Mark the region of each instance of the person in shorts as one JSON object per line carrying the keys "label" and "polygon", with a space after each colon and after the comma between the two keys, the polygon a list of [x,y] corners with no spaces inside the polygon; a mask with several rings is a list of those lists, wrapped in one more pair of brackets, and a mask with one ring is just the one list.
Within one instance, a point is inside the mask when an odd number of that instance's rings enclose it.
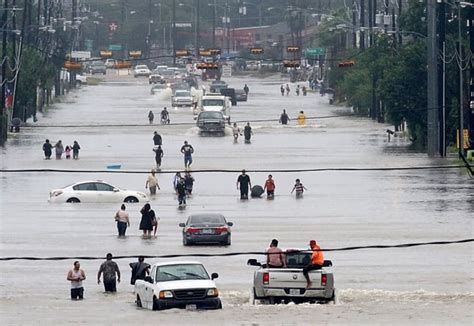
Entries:
{"label": "person in shorts", "polygon": [[274,196],[275,185],[274,181],[272,177],[272,175],[268,175],[268,179],[265,181],[264,190],[268,191],[267,192],[267,198],[273,198]]}
{"label": "person in shorts", "polygon": [[71,300],[81,300],[83,299],[84,289],[82,283],[86,278],[85,273],[80,267],[80,263],[76,260],[73,264],[73,268],[69,271],[67,276],[67,280],[71,282]]}
{"label": "person in shorts", "polygon": [[194,148],[186,141],[184,141],[184,145],[181,148],[181,153],[185,154],[184,155],[184,161],[185,169],[189,169],[192,163],[192,155],[194,152]]}

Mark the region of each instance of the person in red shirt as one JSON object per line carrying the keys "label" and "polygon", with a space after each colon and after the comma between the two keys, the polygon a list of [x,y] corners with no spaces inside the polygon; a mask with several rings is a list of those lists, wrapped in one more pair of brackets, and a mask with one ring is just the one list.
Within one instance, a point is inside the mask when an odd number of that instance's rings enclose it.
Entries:
{"label": "person in red shirt", "polygon": [[275,184],[273,178],[272,180],[272,175],[269,175],[267,180],[265,181],[264,190],[268,191],[267,192],[267,198],[272,199],[274,196]]}
{"label": "person in red shirt", "polygon": [[309,244],[312,250],[312,252],[310,264],[303,269],[303,274],[306,279],[307,283],[306,289],[311,288],[312,284],[308,272],[312,270],[318,270],[322,268],[324,263],[324,256],[322,251],[320,251],[321,249],[317,244],[315,240],[311,240]]}

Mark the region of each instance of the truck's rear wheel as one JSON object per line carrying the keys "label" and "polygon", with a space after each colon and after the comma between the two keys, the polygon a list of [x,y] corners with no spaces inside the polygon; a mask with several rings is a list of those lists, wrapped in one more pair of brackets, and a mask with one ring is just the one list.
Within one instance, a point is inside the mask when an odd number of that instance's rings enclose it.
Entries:
{"label": "truck's rear wheel", "polygon": [[142,308],[142,305],[141,300],[139,296],[140,295],[137,295],[136,300],[136,305],[138,308]]}

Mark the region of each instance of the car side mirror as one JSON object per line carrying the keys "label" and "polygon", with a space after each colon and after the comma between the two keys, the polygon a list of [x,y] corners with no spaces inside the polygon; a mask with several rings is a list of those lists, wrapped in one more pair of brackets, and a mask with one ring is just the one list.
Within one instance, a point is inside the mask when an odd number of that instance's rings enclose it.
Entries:
{"label": "car side mirror", "polygon": [[185,227],[185,223],[179,223],[180,228],[181,227]]}
{"label": "car side mirror", "polygon": [[233,222],[227,222],[228,227],[229,226],[233,226]]}
{"label": "car side mirror", "polygon": [[150,276],[146,276],[144,280],[146,282],[153,284],[153,280]]}
{"label": "car side mirror", "polygon": [[116,188],[114,188],[113,191],[115,192],[119,192],[120,190]]}
{"label": "car side mirror", "polygon": [[218,273],[212,273],[211,276],[211,280],[217,279],[219,277]]}
{"label": "car side mirror", "polygon": [[261,266],[261,262],[260,264],[256,259],[250,259],[247,261],[247,265],[254,266]]}

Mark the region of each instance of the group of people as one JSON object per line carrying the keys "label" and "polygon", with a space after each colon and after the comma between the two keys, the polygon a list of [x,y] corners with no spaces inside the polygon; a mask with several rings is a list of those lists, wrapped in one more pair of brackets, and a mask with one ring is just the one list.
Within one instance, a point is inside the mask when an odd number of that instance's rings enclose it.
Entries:
{"label": "group of people", "polygon": [[[151,233],[153,230],[153,235],[155,238],[159,226],[159,222],[160,218],[157,216],[149,203],[146,203],[140,211],[141,217],[140,221],[139,228],[143,233],[143,239],[151,239]],[[126,235],[126,231],[129,226],[130,228],[130,219],[129,214],[126,210],[125,204],[122,204],[120,208],[116,213],[114,217],[116,224],[119,238],[124,238]]]}
{"label": "group of people", "polygon": [[56,160],[61,160],[64,152],[66,159],[71,159],[71,151],[72,153],[72,158],[76,160],[79,159],[79,151],[81,148],[77,141],[74,141],[72,146],[68,145],[64,146],[61,140],[58,140],[53,146],[49,139],[46,139],[42,147],[44,154],[46,160],[50,160],[54,148]]}
{"label": "group of people", "polygon": [[[160,113],[160,120],[161,124],[168,124],[170,123],[169,112],[165,106],[164,108]],[[155,115],[154,114],[152,110],[150,110],[148,114],[148,118],[149,124],[153,124]]]}
{"label": "group of people", "polygon": [[[280,91],[282,96],[284,96],[286,92],[286,97],[287,96],[289,96],[291,90],[289,84],[286,84],[286,86],[282,84],[280,87]],[[295,92],[298,97],[300,94],[300,89],[304,97],[305,96],[307,95],[307,87],[305,86],[300,87],[299,83],[296,87]]]}
{"label": "group of people", "polygon": [[[290,119],[285,109],[284,109],[281,115],[280,116],[279,122],[283,125],[287,125],[290,120]],[[306,123],[306,116],[303,110],[301,110],[298,115],[296,120],[297,120],[298,125],[305,125]]]}
{"label": "group of people", "polygon": [[298,84],[295,91],[297,96],[301,95],[300,94],[300,88],[303,95],[304,96],[308,95],[307,94],[307,90],[306,86],[299,87],[301,86],[299,85]]}
{"label": "group of people", "polygon": [[[252,190],[252,197],[259,197],[263,193],[258,193],[257,189],[254,190],[249,176],[246,172],[246,170],[242,170],[241,174],[237,179],[236,184],[237,190],[240,190],[240,199],[244,200],[248,198],[249,190]],[[268,199],[273,199],[275,194],[276,185],[272,175],[270,174],[264,184],[263,191],[264,192],[266,191]],[[292,195],[296,191],[296,198],[302,198],[304,191],[308,189],[302,184],[300,179],[296,179],[295,184],[291,192]]]}
{"label": "group of people", "polygon": [[[253,134],[252,129],[250,125],[250,122],[247,122],[246,126],[245,126],[243,131],[244,139],[246,144],[250,144],[251,137]],[[240,129],[237,125],[237,123],[234,123],[232,127],[232,131],[234,140],[234,144],[238,142],[238,137],[243,135]]]}
{"label": "group of people", "polygon": [[[113,256],[111,253],[107,253],[105,262],[100,265],[97,275],[97,284],[103,283],[105,292],[110,293],[115,293],[117,290],[116,286],[121,280],[121,273],[117,263],[113,260]],[[83,283],[86,279],[85,271],[82,269],[79,261],[75,261],[73,264],[73,268],[67,273],[67,280],[71,282],[71,300],[82,300],[84,297],[84,290]],[[144,256],[139,256],[137,262],[131,263],[129,265],[131,269],[131,279],[130,284],[134,285],[137,279],[144,280],[146,276],[150,274],[150,265],[144,262]]]}
{"label": "group of people", "polygon": [[173,186],[176,193],[178,197],[178,207],[182,208],[186,207],[186,198],[192,195],[193,188],[195,180],[193,176],[191,175],[189,171],[186,171],[184,177],[182,177],[180,172],[177,172],[173,180]]}
{"label": "group of people", "polygon": [[[154,145],[153,149],[155,156],[156,170],[161,170],[162,160],[164,153],[162,146],[163,146],[163,141],[161,135],[156,131],[154,131],[153,141]],[[192,156],[194,152],[194,147],[185,140],[180,150],[184,157],[184,164],[185,170],[189,170],[193,161]]]}

